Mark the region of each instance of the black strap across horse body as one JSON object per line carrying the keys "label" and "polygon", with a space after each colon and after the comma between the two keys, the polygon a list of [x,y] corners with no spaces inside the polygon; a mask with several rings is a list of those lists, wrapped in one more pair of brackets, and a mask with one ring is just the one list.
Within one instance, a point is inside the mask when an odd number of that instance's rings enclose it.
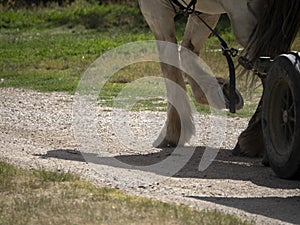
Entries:
{"label": "black strap across horse body", "polygon": [[187,9],[195,6],[197,2],[197,0],[191,0],[189,4],[185,4],[187,5],[185,6],[182,4],[177,0],[171,0],[171,2],[172,2],[176,5],[182,10],[186,10]]}

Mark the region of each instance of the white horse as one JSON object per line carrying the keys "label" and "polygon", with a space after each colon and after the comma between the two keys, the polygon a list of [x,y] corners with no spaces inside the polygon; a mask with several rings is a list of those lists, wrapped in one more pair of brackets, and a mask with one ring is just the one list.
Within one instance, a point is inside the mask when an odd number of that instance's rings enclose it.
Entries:
{"label": "white horse", "polygon": [[[288,51],[299,27],[300,1],[296,0],[282,1],[284,0],[197,0],[194,6],[195,11],[201,12],[200,16],[207,24],[213,28],[215,27],[222,13],[226,13],[229,17],[231,22],[233,33],[236,39],[246,50],[246,57],[255,65],[256,59],[260,56],[267,56],[274,57],[279,54]],[[154,34],[156,39],[162,41],[177,43],[175,29],[174,18],[180,9],[178,2],[185,7],[190,4],[191,0],[179,0],[177,3],[172,0],[139,0],[140,8],[147,22]],[[184,111],[184,122],[185,126],[182,130],[181,123],[181,119],[176,109],[172,104],[168,104],[167,119],[164,128],[162,132],[153,144],[158,147],[169,147],[183,144],[189,140],[193,134],[194,128],[190,109]],[[261,156],[264,151],[264,146],[262,134],[260,114],[260,103],[256,112],[250,121],[248,127],[240,136],[236,147],[234,153],[250,156]],[[203,22],[199,19],[195,13],[189,15],[183,38],[181,45],[198,55],[203,44],[211,32]],[[165,78],[174,82],[185,90],[186,89],[182,71],[174,67],[167,64],[161,63],[161,67]],[[188,76],[187,77],[196,101],[201,104],[208,104],[203,92],[195,80]],[[201,69],[198,64],[187,62],[188,65],[201,74]],[[168,96],[177,96],[173,89],[167,88]],[[184,63],[185,58],[178,51],[178,55]],[[159,48],[159,52],[163,55],[164,48]],[[189,105],[183,101],[182,105]]]}

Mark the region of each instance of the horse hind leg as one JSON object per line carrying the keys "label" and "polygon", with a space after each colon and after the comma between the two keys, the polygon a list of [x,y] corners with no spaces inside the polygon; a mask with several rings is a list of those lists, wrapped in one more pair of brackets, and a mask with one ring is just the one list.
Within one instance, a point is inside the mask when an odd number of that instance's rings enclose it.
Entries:
{"label": "horse hind leg", "polygon": [[[146,20],[155,36],[156,40],[164,42],[158,42],[158,47],[160,58],[163,61],[162,59],[167,57],[172,59],[174,65],[170,65],[165,63],[161,63],[161,68],[166,81],[167,96],[168,102],[167,119],[161,132],[156,141],[153,143],[154,147],[172,147],[186,143],[190,139],[193,134],[195,129],[194,127],[190,104],[186,92],[185,83],[181,72],[179,68],[180,63],[179,62],[178,48],[175,44],[177,43],[176,37],[174,20],[175,14],[173,7],[168,0],[139,0],[141,10]],[[170,45],[165,43],[174,43]]]}
{"label": "horse hind leg", "polygon": [[[255,113],[250,120],[248,125],[246,129],[242,132],[238,138],[238,142],[233,150],[233,155],[241,156],[254,157],[261,157],[264,155],[265,151],[265,147],[263,137],[262,128],[261,115],[262,111],[261,107],[262,103],[260,100],[260,102]],[[264,164],[267,164],[268,159],[267,161],[266,155],[264,159]]]}

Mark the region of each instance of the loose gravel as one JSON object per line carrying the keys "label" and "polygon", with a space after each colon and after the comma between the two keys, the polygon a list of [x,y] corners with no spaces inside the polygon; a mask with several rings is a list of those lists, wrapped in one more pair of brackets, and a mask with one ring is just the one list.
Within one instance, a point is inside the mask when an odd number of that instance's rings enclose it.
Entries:
{"label": "loose gravel", "polygon": [[[82,141],[75,137],[74,133],[76,125],[72,117],[74,96],[62,93],[41,93],[33,91],[8,88],[1,88],[0,93],[0,160],[4,160],[25,168],[45,168],[51,170],[72,172],[91,182],[104,187],[118,188],[127,193],[154,198],[164,201],[188,205],[198,210],[209,209],[216,209],[228,213],[234,214],[244,219],[261,224],[300,224],[300,181],[288,181],[277,178],[270,168],[263,167],[260,159],[244,158],[231,156],[231,152],[241,131],[247,126],[248,120],[244,118],[225,118],[226,126],[226,133],[214,139],[216,131],[215,116],[195,114],[194,118],[197,132],[190,142],[188,146],[174,150],[170,149],[158,149],[150,147],[156,136],[164,123],[165,113],[148,111],[138,112],[129,112],[123,115],[120,111],[109,108],[101,107],[95,108],[97,119],[97,127],[95,133],[100,145],[92,149],[82,149]],[[220,144],[220,149],[216,148],[213,143]],[[105,149],[104,153],[98,153],[99,149]],[[216,155],[215,161],[209,160]],[[192,157],[186,159],[187,154]],[[169,162],[169,167],[164,167]]]}

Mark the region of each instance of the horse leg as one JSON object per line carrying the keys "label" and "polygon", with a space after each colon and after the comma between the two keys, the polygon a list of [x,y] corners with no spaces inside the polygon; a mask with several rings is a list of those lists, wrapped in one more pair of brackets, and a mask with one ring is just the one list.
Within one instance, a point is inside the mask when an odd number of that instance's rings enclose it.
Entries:
{"label": "horse leg", "polygon": [[[212,73],[203,61],[199,63],[199,59],[193,62],[190,57],[185,57],[181,50],[181,60],[183,67],[189,67],[190,72],[194,73],[194,76],[187,76],[195,98],[198,103],[203,104],[208,104],[213,107],[218,108],[229,108],[229,100],[226,94],[229,90],[229,82],[225,79],[220,77],[216,78],[212,76]],[[203,44],[208,37],[211,31],[196,15],[191,15],[188,22],[183,40],[182,46],[192,51],[198,56]],[[210,27],[214,28],[218,20],[219,20],[220,14],[204,14],[204,13],[200,15],[201,19],[205,21]],[[241,95],[236,88],[236,93],[238,97],[236,104],[236,109],[241,109],[244,103]]]}
{"label": "horse leg", "polygon": [[[268,159],[266,154],[265,146],[263,138],[262,123],[261,119],[262,113],[262,104],[264,92],[263,92],[257,108],[256,111],[250,120],[246,129],[239,135],[237,144],[233,150],[233,154],[236,155],[240,156],[257,157],[264,157],[262,161],[264,165],[268,165]],[[263,89],[265,88],[265,80],[262,79]]]}
{"label": "horse leg", "polygon": [[[197,55],[199,55],[201,47],[203,46],[203,44],[208,37],[211,32],[197,16],[193,14],[189,17],[182,42],[182,46],[193,52]],[[196,100],[199,104],[208,104],[206,93],[199,85],[205,78],[201,76],[203,73],[203,68],[200,69],[201,65],[195,65],[191,62],[189,57],[185,57],[183,53],[181,55],[181,62],[185,67],[189,67],[189,69],[193,68],[197,70],[196,72],[198,76],[199,80],[198,82],[189,75],[186,76],[192,89],[194,96]],[[200,15],[211,27],[215,27],[219,19],[220,15],[216,14],[217,15],[202,14]],[[211,75],[205,74],[209,76]],[[207,86],[206,84],[203,85]],[[195,62],[198,63],[200,62]]]}
{"label": "horse leg", "polygon": [[[221,0],[221,3],[228,14],[230,18],[234,35],[239,43],[244,47],[246,47],[249,41],[251,35],[257,23],[256,15],[260,14],[264,8],[264,1],[259,0],[247,1],[246,0],[237,2],[233,0]],[[233,150],[233,154],[236,155],[252,157],[260,157],[264,155],[265,149],[263,138],[261,120],[261,113],[262,102],[263,96],[262,96],[255,113],[250,120],[246,129],[242,132],[238,138],[238,142]],[[266,157],[263,161],[267,161]],[[251,55],[251,51],[249,54]]]}
{"label": "horse leg", "polygon": [[[166,84],[168,104],[167,113],[167,120],[160,134],[155,142],[153,143],[154,147],[173,147],[178,145],[182,145],[190,139],[195,130],[190,106],[188,98],[185,92],[186,90],[185,83],[181,72],[178,67],[166,64],[167,63],[161,63],[161,68],[165,78]],[[177,44],[174,20],[175,15],[174,8],[168,0],[139,0],[141,10],[146,20],[155,36],[156,40]],[[172,61],[176,61],[175,65],[180,65],[179,58],[178,48],[173,45],[173,49],[158,41],[158,49],[160,57],[172,57]]]}
{"label": "horse leg", "polygon": [[265,151],[265,148],[263,138],[261,119],[262,107],[262,101],[261,99],[255,113],[250,120],[246,129],[239,135],[237,144],[233,150],[233,154],[236,155],[240,156],[257,157],[262,157]]}
{"label": "horse leg", "polygon": [[[199,57],[200,50],[203,44],[208,37],[211,32],[203,22],[195,15],[191,15],[189,18],[188,23],[185,30],[184,37],[182,43],[183,48],[181,49],[180,56],[182,66],[187,74],[185,74],[188,80],[193,92],[195,98],[198,103],[203,104],[210,104],[212,107],[221,109],[226,107],[222,92],[221,83],[224,83],[224,79],[219,78],[217,79],[215,78],[205,64]],[[214,28],[218,21],[221,14],[204,14],[204,13],[200,15],[203,20],[213,28]],[[193,52],[197,57],[190,57],[189,50]]]}

